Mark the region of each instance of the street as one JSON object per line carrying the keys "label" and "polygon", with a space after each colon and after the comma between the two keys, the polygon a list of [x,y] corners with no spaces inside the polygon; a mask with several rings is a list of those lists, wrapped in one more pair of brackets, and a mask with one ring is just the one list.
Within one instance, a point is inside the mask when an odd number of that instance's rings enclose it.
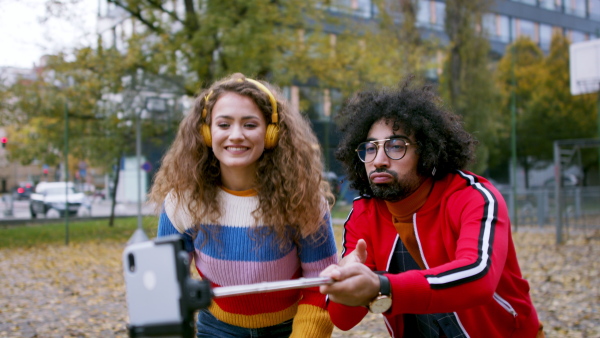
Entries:
{"label": "street", "polygon": [[[10,210],[11,203],[6,199],[2,199],[0,202],[0,220],[21,219],[31,219],[31,214],[29,210],[29,200],[18,200],[12,201],[12,216]],[[109,200],[96,199],[91,201],[91,208],[81,207],[78,212],[78,217],[104,217],[110,215],[111,201]],[[133,216],[137,215],[138,208],[137,204],[133,202],[134,203],[117,203],[115,206],[115,216]],[[40,217],[41,219],[48,218],[61,218],[60,214],[54,209],[48,211],[46,215]],[[142,215],[151,215],[153,212],[153,207],[144,203],[142,206]]]}

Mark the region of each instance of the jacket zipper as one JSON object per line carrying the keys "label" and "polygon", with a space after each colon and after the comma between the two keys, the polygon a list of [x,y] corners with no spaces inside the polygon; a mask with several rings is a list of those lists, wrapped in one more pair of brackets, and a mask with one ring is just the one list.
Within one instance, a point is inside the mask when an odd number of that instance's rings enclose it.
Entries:
{"label": "jacket zipper", "polygon": [[514,316],[512,317],[517,317],[518,314],[517,313],[510,304],[499,295],[496,293],[494,293],[493,297],[499,305],[505,309],[508,312]]}

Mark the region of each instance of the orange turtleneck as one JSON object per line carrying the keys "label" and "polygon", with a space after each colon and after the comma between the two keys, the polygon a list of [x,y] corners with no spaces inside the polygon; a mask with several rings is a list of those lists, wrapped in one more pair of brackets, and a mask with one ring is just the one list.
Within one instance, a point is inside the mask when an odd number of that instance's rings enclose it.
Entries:
{"label": "orange turtleneck", "polygon": [[258,195],[258,192],[253,188],[247,190],[241,191],[237,191],[229,189],[223,186],[220,186],[221,189],[230,194],[241,197],[247,197],[254,196]]}
{"label": "orange turtleneck", "polygon": [[427,198],[433,187],[433,179],[429,178],[424,181],[418,189],[405,199],[397,202],[386,202],[388,209],[392,215],[392,221],[402,241],[412,257],[423,270],[425,267],[421,257],[412,222],[413,214],[421,208],[425,203]]}

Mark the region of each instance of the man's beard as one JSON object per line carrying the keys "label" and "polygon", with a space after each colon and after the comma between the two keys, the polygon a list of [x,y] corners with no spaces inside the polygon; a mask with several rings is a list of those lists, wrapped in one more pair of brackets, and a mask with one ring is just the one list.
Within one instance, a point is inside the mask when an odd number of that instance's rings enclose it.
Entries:
{"label": "man's beard", "polygon": [[372,183],[369,179],[369,183],[374,196],[374,197],[393,202],[401,200],[411,195],[415,191],[417,190],[420,185],[420,180],[406,180],[403,182],[400,181],[398,175],[395,171],[383,170],[377,170],[374,172],[384,172],[393,176],[393,180],[391,183],[379,184]]}

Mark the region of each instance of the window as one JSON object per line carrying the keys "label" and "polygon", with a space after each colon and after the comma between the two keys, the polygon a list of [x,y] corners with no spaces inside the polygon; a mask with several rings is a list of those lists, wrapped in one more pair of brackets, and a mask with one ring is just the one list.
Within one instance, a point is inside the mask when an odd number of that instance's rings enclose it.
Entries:
{"label": "window", "polygon": [[547,52],[550,48],[552,37],[552,27],[549,25],[544,24],[540,24],[539,29],[539,44],[541,49]]}
{"label": "window", "polygon": [[433,28],[439,30],[443,30],[445,22],[445,9],[446,5],[445,2],[422,0],[420,0],[418,4],[417,20],[417,24],[420,26]]}
{"label": "window", "polygon": [[353,9],[355,9],[357,15],[366,18],[370,18],[372,13],[371,9],[372,5],[372,1],[370,0],[353,0]]}
{"label": "window", "polygon": [[330,10],[334,12],[341,12],[350,14],[362,17],[368,18],[372,16],[372,10],[371,12],[372,4],[372,0],[332,0],[330,6]]}
{"label": "window", "polygon": [[515,19],[514,21],[515,23],[514,32],[516,32],[516,37],[527,36],[533,41],[537,41],[537,28],[535,23],[531,21],[520,19]]}
{"label": "window", "polygon": [[536,5],[536,0],[513,0],[511,1],[518,2],[534,6]]}
{"label": "window", "polygon": [[484,32],[489,38],[493,39],[497,39],[498,35],[496,29],[496,14],[487,13],[483,15],[482,20],[482,24]]}
{"label": "window", "polygon": [[589,18],[593,20],[600,21],[600,1],[589,0],[588,4],[589,6]]}
{"label": "window", "polygon": [[433,5],[434,9],[435,17],[432,18],[432,22],[437,28],[444,29],[445,19],[445,14],[446,6],[445,2],[443,2],[433,1]]}
{"label": "window", "polygon": [[482,24],[485,32],[491,39],[496,40],[503,42],[510,42],[509,22],[509,18],[505,16],[494,14],[489,13],[483,15]]}
{"label": "window", "polygon": [[548,10],[557,11],[562,11],[562,4],[561,0],[539,0],[539,5],[540,7]]}
{"label": "window", "polygon": [[497,15],[496,18],[496,32],[501,42],[509,42],[511,38],[510,33],[510,25],[509,27],[510,22],[509,17],[502,15]]}
{"label": "window", "polygon": [[586,0],[565,0],[565,13],[581,17],[586,17]]}
{"label": "window", "polygon": [[587,40],[587,34],[583,32],[574,30],[571,30],[569,36],[570,34],[570,39],[572,44],[573,43],[585,41]]}
{"label": "window", "polygon": [[417,21],[418,24],[422,26],[429,26],[430,22],[430,1],[426,0],[420,0],[418,4]]}

